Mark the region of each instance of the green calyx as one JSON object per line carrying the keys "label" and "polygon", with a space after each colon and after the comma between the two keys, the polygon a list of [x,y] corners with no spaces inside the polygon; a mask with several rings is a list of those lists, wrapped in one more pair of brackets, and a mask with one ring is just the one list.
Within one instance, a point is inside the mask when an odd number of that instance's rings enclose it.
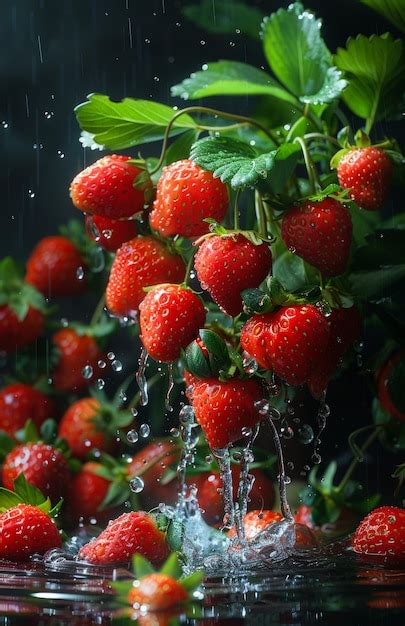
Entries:
{"label": "green calyx", "polygon": [[8,305],[14,312],[20,321],[24,320],[29,310],[30,306],[46,314],[48,310],[46,306],[46,301],[42,294],[33,286],[24,282],[23,275],[23,271],[11,257],[6,257],[0,263],[0,305]]}
{"label": "green calyx", "polygon": [[192,342],[186,349],[182,351],[182,360],[184,368],[190,373],[199,378],[205,379],[210,378],[217,378],[224,380],[234,377],[237,372],[241,377],[246,377],[246,373],[243,367],[243,358],[233,346],[212,330],[206,329],[200,329],[199,334],[199,339]]}
{"label": "green calyx", "polygon": [[19,474],[13,484],[14,490],[11,491],[2,487],[0,489],[0,514],[8,510],[21,504],[28,504],[36,507],[51,517],[57,518],[63,502],[62,498],[53,508],[49,496],[47,499],[38,488],[28,482],[23,474]]}
{"label": "green calyx", "polygon": [[253,244],[257,246],[263,244],[263,242],[272,243],[275,239],[262,236],[257,232],[253,230],[231,229],[227,229],[223,226],[211,218],[208,218],[203,220],[209,224],[210,224],[210,232],[198,238],[193,244],[195,246],[199,246],[206,239],[208,239],[214,236],[225,237],[231,237],[237,235],[241,235]]}
{"label": "green calyx", "polygon": [[266,282],[265,288],[261,289],[257,288],[253,289],[247,289],[242,292],[242,298],[244,305],[244,310],[248,315],[268,313],[273,311],[280,306],[287,306],[299,304],[306,304],[316,302],[319,298],[320,292],[312,293],[306,292],[305,294],[297,293],[291,293],[285,290],[279,280],[273,277],[269,277]]}

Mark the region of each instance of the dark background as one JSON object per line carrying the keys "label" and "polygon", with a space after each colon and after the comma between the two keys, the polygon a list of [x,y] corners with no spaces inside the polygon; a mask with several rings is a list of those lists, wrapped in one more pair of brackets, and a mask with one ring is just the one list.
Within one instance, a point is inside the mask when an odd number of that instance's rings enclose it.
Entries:
{"label": "dark background", "polygon": [[[128,96],[155,99],[165,103],[180,104],[170,98],[170,88],[207,62],[222,59],[242,60],[254,65],[266,65],[259,43],[241,35],[213,35],[200,30],[182,16],[185,2],[173,0],[58,0],[3,0],[0,23],[2,47],[0,58],[2,79],[0,87],[0,120],[2,209],[0,213],[1,256],[12,255],[25,260],[35,242],[44,235],[55,233],[60,224],[75,216],[76,211],[70,203],[68,189],[70,181],[83,166],[99,158],[101,153],[82,149],[73,108],[92,92],[106,93],[116,100]],[[346,434],[370,421],[370,393],[365,379],[349,374],[338,385],[331,384],[329,400],[333,410],[323,443],[326,458],[345,448]],[[331,50],[344,45],[348,37],[360,33],[368,35],[396,30],[376,14],[356,0],[325,1],[307,0],[306,5],[324,19],[324,37]],[[233,98],[220,103],[223,108],[237,112],[248,111],[253,99]],[[289,2],[277,0],[258,0],[250,3],[268,14]],[[395,463],[389,456],[380,458],[387,471],[382,472],[390,482],[389,471]],[[68,303],[68,312],[79,313],[81,304]],[[216,0],[225,4],[232,10],[232,1]],[[349,457],[343,454],[341,460],[346,463]]]}

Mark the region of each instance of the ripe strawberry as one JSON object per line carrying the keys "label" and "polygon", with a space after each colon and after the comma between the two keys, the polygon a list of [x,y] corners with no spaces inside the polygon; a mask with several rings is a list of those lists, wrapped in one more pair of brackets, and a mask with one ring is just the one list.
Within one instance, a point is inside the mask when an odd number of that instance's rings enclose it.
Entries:
{"label": "ripe strawberry", "polygon": [[50,445],[41,442],[35,443],[32,442],[16,446],[5,458],[2,469],[2,481],[5,488],[12,491],[14,481],[20,474],[24,474],[26,481],[41,490],[44,495],[49,497],[52,502],[54,502],[64,495],[70,478],[69,468],[66,459],[61,451]]}
{"label": "ripe strawberry", "polygon": [[99,463],[93,462],[86,462],[79,472],[73,476],[69,484],[67,495],[67,505],[70,516],[76,521],[80,519],[88,520],[91,518],[95,518],[100,522],[107,514],[111,515],[111,509],[106,511],[100,512],[99,508],[106,496],[111,483],[111,481],[95,473],[103,466]]}
{"label": "ripe strawberry", "polygon": [[121,514],[116,520],[111,520],[105,530],[97,537],[82,547],[79,553],[80,558],[92,563],[101,565],[105,564],[129,562],[135,553],[139,553],[152,562],[160,562],[167,556],[168,550],[164,533],[159,530],[152,516],[142,511]]}
{"label": "ripe strawberry", "polygon": [[299,385],[304,383],[316,366],[319,359],[326,351],[329,339],[329,325],[327,320],[314,305],[294,305],[281,308],[275,312],[252,316],[241,330],[241,347],[255,359],[261,367],[271,370],[290,385]]}
{"label": "ripe strawberry", "polygon": [[245,289],[258,287],[270,272],[272,259],[270,248],[266,243],[255,245],[241,234],[229,234],[231,235],[219,236],[215,235],[204,239],[195,257],[195,268],[202,288],[208,291],[213,299],[224,312],[234,317],[242,311],[243,305],[240,293]]}
{"label": "ripe strawberry", "polygon": [[281,231],[282,237],[287,247],[306,261],[328,276],[336,276],[345,272],[347,265],[352,236],[352,224],[351,217],[345,206],[333,198],[328,197],[318,201],[307,201],[292,208],[283,218]]}
{"label": "ripe strawberry", "polygon": [[319,398],[325,390],[330,379],[333,375],[343,355],[353,343],[359,334],[361,323],[361,318],[358,309],[353,306],[350,308],[333,309],[329,318],[330,332],[329,341],[326,351],[318,357],[317,365],[311,373],[307,382],[310,390],[315,398]]}
{"label": "ripe strawberry", "polygon": [[43,313],[34,307],[30,306],[25,316],[20,320],[15,311],[9,305],[0,305],[0,351],[11,352],[15,350],[26,346],[34,342],[43,332],[45,324]]}
{"label": "ripe strawberry", "polygon": [[405,564],[405,510],[392,506],[384,506],[373,510],[361,521],[352,538],[352,546],[354,551],[370,560],[383,562],[388,564],[395,563]]}
{"label": "ripe strawberry", "polygon": [[356,148],[349,151],[342,157],[338,164],[337,171],[339,182],[342,188],[350,190],[350,196],[356,203],[360,207],[366,210],[373,211],[379,210],[383,204],[388,193],[393,173],[393,164],[383,149],[372,146],[361,148]]}
{"label": "ripe strawberry", "polygon": [[74,402],[65,412],[60,422],[58,431],[59,437],[63,438],[68,444],[71,451],[74,456],[80,459],[85,459],[91,450],[95,448],[101,451],[109,452],[113,450],[114,442],[107,430],[107,425],[103,429],[103,408],[99,401],[91,397],[87,397]]}
{"label": "ripe strawberry", "polygon": [[53,400],[48,396],[31,386],[20,383],[14,383],[3,388],[0,392],[0,429],[12,436],[14,436],[16,432],[24,427],[26,423],[30,418],[38,429],[39,429],[43,422],[54,415],[55,411],[55,406]]}
{"label": "ripe strawberry", "polygon": [[22,561],[35,554],[43,554],[53,548],[59,548],[62,544],[59,532],[53,520],[44,512],[39,508],[35,506],[24,504],[19,504],[11,508],[0,514],[0,559],[5,559],[13,561]]}
{"label": "ripe strawberry", "polygon": [[295,522],[302,525],[307,526],[312,529],[317,527],[312,518],[312,507],[304,504],[300,504],[298,508],[294,517]]}
{"label": "ripe strawberry", "polygon": [[157,185],[156,199],[149,219],[151,227],[165,237],[180,235],[187,237],[193,237],[200,236],[208,232],[209,226],[203,219],[210,218],[220,222],[226,214],[228,203],[228,194],[226,186],[218,178],[214,178],[213,174],[203,169],[189,160],[180,160],[164,168]]}
{"label": "ripe strawberry", "polygon": [[185,602],[189,599],[189,595],[181,583],[165,573],[154,572],[141,578],[137,585],[132,587],[129,592],[128,597],[129,603],[138,607],[142,606],[149,611],[161,611]]}
{"label": "ripe strawberry", "polygon": [[27,262],[26,282],[33,285],[47,297],[60,296],[73,296],[84,292],[87,287],[86,279],[81,278],[85,266],[85,262],[78,250],[68,238],[61,236],[50,236],[42,239],[33,250]]}
{"label": "ripe strawberry", "polygon": [[135,220],[117,220],[97,215],[92,216],[87,216],[85,220],[86,226],[86,230],[90,238],[97,242],[101,247],[110,252],[114,252],[124,243],[134,238],[137,234],[137,226]]}
{"label": "ripe strawberry", "polygon": [[263,398],[263,390],[258,381],[254,379],[241,380],[237,379],[222,381],[213,378],[203,380],[194,387],[192,398],[192,404],[197,421],[203,429],[207,441],[211,448],[223,448],[243,437],[242,428],[250,429],[262,418],[254,404]]}
{"label": "ripe strawberry", "polygon": [[[144,204],[144,189],[134,187],[133,182],[143,170],[127,162],[132,157],[114,154],[103,157],[78,174],[71,183],[70,193],[73,204],[84,213],[93,214],[115,219],[133,216],[143,210]],[[147,187],[151,186],[150,182]]]}
{"label": "ripe strawberry", "polygon": [[388,360],[377,374],[377,387],[378,399],[382,407],[388,414],[401,421],[405,421],[405,412],[395,405],[389,391],[388,384],[392,376],[395,369],[399,364],[403,357],[400,353],[396,353],[393,357]]}
{"label": "ripe strawberry", "polygon": [[[88,385],[93,383],[96,378],[102,374],[103,370],[99,368],[98,361],[103,359],[103,355],[94,338],[86,334],[80,335],[72,328],[64,328],[55,333],[52,340],[59,353],[59,360],[52,373],[53,386],[60,391],[73,391],[77,392],[85,389]],[[86,379],[83,375],[83,369],[87,366],[91,367],[91,373]]]}
{"label": "ripe strawberry", "polygon": [[181,349],[186,347],[198,335],[198,330],[204,326],[206,314],[202,300],[190,290],[181,286],[172,284],[158,286],[152,289],[146,296],[140,305],[140,325],[141,333],[140,337],[144,346],[150,355],[156,360],[170,363],[180,357]]}
{"label": "ripe strawberry", "polygon": [[144,288],[153,285],[165,283],[180,283],[185,277],[185,264],[179,255],[171,254],[166,246],[155,238],[147,236],[135,238],[122,245],[118,250],[112,266],[106,292],[106,300],[108,308],[114,315],[135,317],[141,302],[146,295]]}
{"label": "ripe strawberry", "polygon": [[[270,525],[283,519],[280,513],[269,510],[254,510],[246,514],[243,519],[246,539],[250,540],[252,539]],[[236,529],[232,528],[228,533],[228,537],[232,538],[236,536]]]}

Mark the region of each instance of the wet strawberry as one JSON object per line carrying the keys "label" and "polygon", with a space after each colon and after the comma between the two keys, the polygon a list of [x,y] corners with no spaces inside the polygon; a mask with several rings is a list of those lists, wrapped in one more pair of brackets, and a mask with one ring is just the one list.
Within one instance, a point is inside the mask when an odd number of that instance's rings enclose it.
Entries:
{"label": "wet strawberry", "polygon": [[97,242],[99,246],[108,251],[114,252],[124,243],[134,238],[137,234],[137,226],[135,220],[117,220],[97,215],[86,217],[86,230],[90,238]]}
{"label": "wet strawberry", "polygon": [[7,305],[0,305],[0,351],[12,352],[19,348],[24,347],[34,342],[43,332],[45,324],[44,316],[42,312],[30,306],[25,316],[21,320],[17,315],[13,309]]}
{"label": "wet strawberry", "polygon": [[[269,510],[254,510],[256,511],[251,511],[244,516],[243,521],[246,539],[250,540],[252,539],[270,525],[283,519],[280,513]],[[228,537],[236,537],[236,529],[232,528],[228,533]]]}
{"label": "wet strawberry", "polygon": [[352,539],[352,546],[354,551],[369,560],[382,562],[388,564],[394,564],[398,563],[405,564],[405,510],[394,506],[384,506],[373,510],[362,520],[355,532]]}
{"label": "wet strawberry", "polygon": [[122,245],[118,250],[112,266],[106,291],[106,300],[108,308],[114,315],[136,317],[140,304],[146,295],[144,288],[157,284],[168,283],[179,283],[184,280],[185,272],[185,266],[182,258],[178,255],[170,253],[166,246],[153,237],[138,237]]}
{"label": "wet strawberry", "polygon": [[102,426],[102,407],[99,401],[91,397],[87,397],[79,400],[74,403],[67,409],[62,418],[59,425],[59,436],[66,440],[73,455],[80,459],[86,459],[89,453],[93,449],[97,449],[101,451],[112,451],[114,443],[111,437]]}
{"label": "wet strawberry", "polygon": [[328,197],[318,201],[307,201],[290,209],[283,219],[281,232],[283,240],[290,251],[296,254],[328,276],[336,276],[345,272],[347,265],[352,236],[352,223],[350,214],[344,205],[333,198]]}
{"label": "wet strawberry", "polygon": [[68,238],[61,236],[53,236],[44,238],[36,245],[27,262],[26,282],[32,284],[47,297],[68,296],[73,296],[84,292],[87,287],[87,283],[83,276],[85,263],[79,251]]}
{"label": "wet strawberry", "polygon": [[261,367],[271,370],[290,385],[299,385],[304,383],[317,365],[320,358],[326,351],[329,340],[329,326],[327,318],[313,305],[294,305],[281,308],[275,312],[252,316],[241,330],[241,346],[250,355],[255,358]]}
{"label": "wet strawberry", "polygon": [[340,160],[337,169],[338,179],[342,188],[350,190],[350,196],[356,203],[360,207],[366,210],[373,211],[379,210],[382,206],[388,193],[393,173],[393,164],[383,149],[372,146],[367,147],[357,148],[348,151]]}
{"label": "wet strawberry", "polygon": [[376,378],[377,386],[378,399],[383,409],[390,415],[398,420],[405,421],[405,412],[398,407],[394,402],[389,391],[389,383],[394,374],[397,367],[399,367],[402,361],[403,357],[401,353],[397,353],[388,360],[377,374]]}
{"label": "wet strawberry", "polygon": [[52,502],[56,502],[59,498],[63,496],[67,488],[70,478],[70,473],[66,459],[62,452],[50,445],[39,442],[37,443],[27,443],[16,446],[5,458],[2,469],[2,480],[3,484],[6,489],[13,490],[13,484],[15,480],[20,474],[24,474],[26,481],[38,488],[44,495],[49,497]]}
{"label": "wet strawberry", "polygon": [[58,352],[59,358],[51,376],[54,387],[60,391],[82,391],[104,372],[98,365],[99,360],[103,360],[103,354],[94,338],[86,334],[80,335],[72,328],[64,328],[55,333],[52,340]]}
{"label": "wet strawberry", "polygon": [[185,602],[189,599],[188,593],[181,583],[165,573],[154,572],[142,578],[136,586],[133,586],[128,595],[128,599],[129,603],[138,607],[143,606],[146,610],[153,611],[161,611]]}
{"label": "wet strawberry", "polygon": [[50,397],[33,387],[22,383],[14,383],[3,388],[0,392],[0,429],[12,436],[19,430],[23,428],[30,418],[38,429],[46,419],[55,416],[55,406],[53,401]]}
{"label": "wet strawberry", "polygon": [[203,219],[210,218],[218,222],[224,218],[228,205],[228,194],[226,186],[217,178],[189,160],[182,160],[165,167],[158,182],[156,198],[150,217],[150,226],[165,237],[180,235],[187,237],[194,237],[202,235],[208,232],[209,226]]}
{"label": "wet strawberry", "polygon": [[203,380],[195,385],[192,396],[192,404],[197,421],[200,425],[211,448],[223,448],[243,437],[242,429],[250,429],[263,418],[254,404],[264,398],[261,385],[254,379],[244,380],[234,379],[223,381],[214,378]]}
{"label": "wet strawberry", "polygon": [[67,495],[66,502],[70,517],[77,522],[80,518],[87,521],[90,519],[97,519],[98,522],[109,519],[107,516],[111,516],[111,509],[100,512],[100,506],[105,498],[112,482],[97,473],[102,467],[101,463],[93,462],[86,462],[79,472],[73,476],[70,482]]}
{"label": "wet strawberry", "polygon": [[20,504],[11,508],[0,514],[0,559],[4,559],[14,561],[23,561],[36,554],[43,554],[53,548],[60,548],[62,544],[61,537],[57,528],[53,520],[44,512],[36,506],[24,504]]}
{"label": "wet strawberry", "polygon": [[269,246],[265,243],[255,245],[241,234],[232,234],[228,235],[207,237],[201,244],[195,257],[195,268],[202,288],[208,291],[213,299],[224,312],[232,316],[236,316],[242,311],[243,305],[240,293],[245,289],[258,287],[270,272],[272,259]]}
{"label": "wet strawberry", "polygon": [[148,352],[156,361],[171,362],[180,357],[181,349],[186,347],[197,336],[199,329],[204,326],[206,314],[202,300],[191,290],[178,285],[162,285],[154,288],[147,294],[140,306],[140,317],[141,341]]}
{"label": "wet strawberry", "polygon": [[129,217],[141,212],[144,206],[144,189],[134,187],[134,181],[143,171],[132,164],[128,163],[131,157],[113,154],[103,157],[78,174],[71,183],[70,192],[73,204],[84,213],[98,215],[114,219]]}
{"label": "wet strawberry", "polygon": [[135,552],[141,554],[154,563],[163,561],[168,553],[168,549],[163,532],[158,529],[152,516],[142,511],[123,514],[109,523],[105,530],[97,537],[82,547],[79,553],[80,558],[95,564],[125,563],[130,561]]}

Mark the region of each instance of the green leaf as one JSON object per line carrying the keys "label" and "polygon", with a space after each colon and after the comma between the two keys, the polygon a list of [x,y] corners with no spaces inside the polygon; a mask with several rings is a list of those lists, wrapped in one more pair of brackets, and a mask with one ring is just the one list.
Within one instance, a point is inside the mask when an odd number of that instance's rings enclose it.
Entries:
{"label": "green leaf", "polygon": [[255,39],[259,39],[260,25],[264,16],[257,8],[250,6],[241,2],[235,2],[232,0],[223,0],[219,3],[215,3],[211,0],[203,0],[199,4],[195,4],[184,7],[183,14],[191,21],[201,28],[211,33],[218,34],[235,34],[236,30]]}
{"label": "green leaf", "polygon": [[397,28],[404,32],[405,32],[405,4],[403,0],[360,0],[365,4],[379,13],[393,24]]}
{"label": "green leaf", "polygon": [[107,493],[99,508],[100,511],[104,510],[108,508],[112,508],[116,507],[120,505],[128,499],[130,495],[130,489],[128,485],[122,481],[115,481],[117,482],[112,482],[108,489]]}
{"label": "green leaf", "polygon": [[183,352],[183,360],[185,369],[195,376],[202,378],[208,378],[212,376],[212,372],[209,364],[200,347],[196,341],[193,341]]}
{"label": "green leaf", "polygon": [[41,491],[36,487],[28,482],[25,477],[23,473],[20,473],[14,481],[13,483],[14,491],[25,503],[37,506],[43,505],[47,500]]}
{"label": "green leaf", "polygon": [[56,440],[58,430],[58,426],[55,420],[51,419],[47,419],[43,423],[40,428],[40,436],[41,440],[48,444],[52,443]]}
{"label": "green leaf", "polygon": [[399,284],[405,277],[405,264],[404,264],[373,271],[353,272],[348,277],[351,290],[359,297],[365,299],[370,299],[385,295],[391,297],[392,295],[391,291],[393,287]]}
{"label": "green leaf", "polygon": [[394,404],[401,412],[405,413],[405,384],[404,386],[405,378],[405,361],[401,359],[395,366],[390,375],[387,385],[390,396]]}
{"label": "green leaf", "polygon": [[295,144],[284,144],[277,149],[265,154],[260,154],[252,147],[240,141],[224,137],[210,137],[199,140],[193,145],[190,155],[191,159],[204,169],[213,172],[214,177],[220,177],[221,181],[229,184],[235,189],[242,187],[255,185],[261,181],[265,181],[270,184],[275,193],[281,190],[292,173],[298,161],[300,154],[299,146]]}
{"label": "green leaf", "polygon": [[239,62],[222,60],[204,65],[202,70],[192,73],[190,77],[171,88],[171,96],[180,96],[184,100],[223,95],[271,95],[291,103],[296,103],[296,99],[284,89],[281,85],[265,72],[247,64]]}
{"label": "green leaf", "polygon": [[265,313],[271,310],[272,306],[272,302],[268,294],[258,288],[252,289],[247,289],[242,292],[242,297],[244,305],[244,309],[248,314],[261,313]]}
{"label": "green leaf", "polygon": [[23,499],[19,495],[14,492],[4,488],[0,486],[0,513],[5,511],[13,507],[17,506],[23,502]]}
{"label": "green leaf", "polygon": [[304,102],[313,103],[325,103],[330,102],[339,96],[346,84],[338,70],[332,67],[332,57],[323,40],[320,33],[321,23],[310,11],[304,9],[301,3],[294,3],[286,9],[280,9],[264,20],[262,28],[264,51],[269,64],[275,75],[287,88]]}
{"label": "green leaf", "polygon": [[168,165],[176,161],[189,158],[191,147],[198,137],[198,131],[192,129],[185,132],[179,137],[171,144],[166,152],[165,157],[164,164]]}
{"label": "green leaf", "polygon": [[34,423],[30,418],[26,423],[22,432],[23,440],[26,443],[33,442],[37,442],[39,439],[39,434],[37,429]]}
{"label": "green leaf", "polygon": [[180,578],[182,573],[182,570],[176,553],[172,553],[167,559],[161,568],[159,572],[170,576],[176,580]]}
{"label": "green leaf", "polygon": [[217,334],[213,330],[201,329],[199,333],[201,339],[208,351],[216,357],[221,360],[228,360],[228,353],[226,344],[224,340]]}
{"label": "green leaf", "polygon": [[278,254],[273,256],[273,268],[272,272],[274,277],[278,279],[284,287],[286,291],[295,291],[303,288],[311,284],[315,284],[317,275],[315,270],[303,261],[303,259],[285,248],[285,249]]}
{"label": "green leaf", "polygon": [[[90,94],[87,101],[75,107],[76,118],[82,129],[93,134],[96,142],[110,149],[121,149],[158,140],[162,138],[166,127],[175,113],[171,107],[151,101],[126,98],[119,102],[114,102],[107,96],[99,94]],[[170,135],[176,135],[196,126],[195,122],[190,116],[185,114],[179,117],[173,125]]]}
{"label": "green leaf", "polygon": [[403,91],[404,73],[404,66],[403,45],[401,40],[394,40],[391,34],[387,33],[380,36],[373,35],[369,38],[363,35],[348,40],[346,49],[339,48],[335,57],[335,62],[338,68],[344,71],[349,83],[343,95],[345,102],[352,112],[362,118],[380,119],[389,117],[392,112],[396,109],[400,93]]}
{"label": "green leaf", "polygon": [[204,571],[196,571],[180,580],[182,587],[190,593],[191,593],[197,589],[201,584],[204,578]]}
{"label": "green leaf", "polygon": [[322,478],[320,487],[323,493],[330,493],[332,490],[334,478],[336,474],[337,469],[337,465],[335,461],[332,461],[328,466]]}
{"label": "green leaf", "polygon": [[144,557],[140,554],[134,554],[132,561],[132,565],[133,571],[137,579],[140,579],[151,574],[155,573],[155,570],[150,562]]}
{"label": "green leaf", "polygon": [[15,440],[11,437],[4,431],[0,431],[0,458],[1,462],[7,455],[15,446]]}

